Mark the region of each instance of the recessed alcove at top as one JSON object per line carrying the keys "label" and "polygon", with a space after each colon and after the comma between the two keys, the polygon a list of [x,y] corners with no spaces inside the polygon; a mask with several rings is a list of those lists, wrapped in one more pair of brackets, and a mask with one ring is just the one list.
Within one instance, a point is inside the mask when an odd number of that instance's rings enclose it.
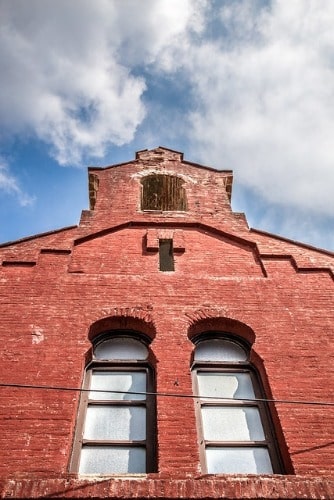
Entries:
{"label": "recessed alcove at top", "polygon": [[141,206],[142,210],[176,211],[187,211],[187,205],[186,192],[183,186],[184,182],[180,177],[162,174],[154,174],[144,177],[141,181],[142,187]]}

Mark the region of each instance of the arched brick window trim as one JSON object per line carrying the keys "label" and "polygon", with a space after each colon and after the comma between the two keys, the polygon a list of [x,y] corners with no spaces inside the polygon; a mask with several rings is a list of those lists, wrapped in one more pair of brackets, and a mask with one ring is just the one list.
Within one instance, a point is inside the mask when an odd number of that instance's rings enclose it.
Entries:
{"label": "arched brick window trim", "polygon": [[203,335],[203,332],[229,332],[229,334],[234,335],[249,346],[254,344],[256,337],[254,330],[248,325],[234,318],[223,316],[221,311],[208,309],[208,311],[204,308],[198,311],[195,311],[191,318],[191,323],[188,330],[188,338],[193,341],[196,336]]}
{"label": "arched brick window trim", "polygon": [[115,308],[114,314],[96,320],[90,327],[88,333],[88,338],[93,344],[97,338],[109,331],[119,332],[119,334],[126,330],[135,332],[139,332],[148,338],[148,344],[156,337],[156,330],[150,311],[146,309],[130,310],[119,308]]}

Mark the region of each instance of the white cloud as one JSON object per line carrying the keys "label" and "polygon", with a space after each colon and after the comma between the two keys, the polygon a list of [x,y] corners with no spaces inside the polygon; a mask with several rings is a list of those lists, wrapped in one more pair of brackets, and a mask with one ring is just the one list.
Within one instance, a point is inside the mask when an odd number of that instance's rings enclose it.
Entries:
{"label": "white cloud", "polygon": [[34,202],[34,198],[28,195],[24,191],[20,186],[18,180],[14,176],[9,173],[8,165],[4,158],[0,157],[0,190],[8,194],[14,195],[18,200],[19,204],[24,207],[30,205]]}
{"label": "white cloud", "polygon": [[334,215],[334,198],[332,192],[334,181],[334,30],[334,3],[330,1],[295,0],[291,2],[277,0],[259,10],[260,3],[247,0],[222,4],[219,18],[221,33],[227,34],[192,46],[178,59],[191,76],[194,96],[198,107],[189,113],[193,144],[202,160],[223,168],[232,168],[244,185],[256,190],[266,199],[272,202],[287,203],[296,207]]}
{"label": "white cloud", "polygon": [[118,2],[105,0],[76,2],[65,0],[35,0],[26,3],[16,0],[1,3],[0,59],[2,63],[2,90],[0,100],[0,127],[7,132],[32,134],[51,144],[56,160],[62,164],[79,164],[84,154],[102,158],[108,145],[122,145],[131,141],[146,112],[142,99],[146,86],[143,78],[132,73],[133,66],[149,64],[178,38],[183,36],[189,21],[194,18],[194,7],[190,0],[185,0],[180,3],[176,0],[146,0],[144,9],[142,3],[135,0],[125,0]]}
{"label": "white cloud", "polygon": [[2,90],[0,104],[1,124],[7,131],[32,133],[52,145],[56,159],[62,164],[79,163],[84,152],[101,157],[108,141],[118,144],[130,141],[145,113],[140,99],[145,87],[144,81],[131,75],[126,67],[117,62],[113,44],[112,22],[107,22],[108,17],[113,19],[113,2],[99,2],[95,8],[91,2],[80,2],[80,9],[75,2],[63,2],[37,1],[27,4],[13,1],[2,4],[2,27],[0,45],[1,61],[9,69],[2,73]]}

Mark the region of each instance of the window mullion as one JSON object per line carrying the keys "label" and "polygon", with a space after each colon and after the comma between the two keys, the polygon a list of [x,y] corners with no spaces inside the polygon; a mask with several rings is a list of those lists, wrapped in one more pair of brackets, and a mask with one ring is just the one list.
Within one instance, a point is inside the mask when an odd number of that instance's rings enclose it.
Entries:
{"label": "window mullion", "polygon": [[256,401],[246,400],[233,400],[235,399],[225,400],[220,399],[214,400],[209,400],[203,399],[205,400],[200,400],[201,406],[202,407],[209,406],[220,407],[251,407],[258,408],[260,412],[261,411],[260,406]]}
{"label": "window mullion", "polygon": [[267,446],[267,441],[212,441],[206,440],[205,442],[205,446],[208,447],[222,447],[220,448],[229,447],[233,447],[237,448],[242,447],[249,448],[258,447],[262,447]]}
{"label": "window mullion", "polygon": [[147,405],[146,400],[88,400],[88,405],[95,405],[116,406],[142,406],[146,407]]}
{"label": "window mullion", "polygon": [[137,446],[146,447],[146,440],[95,440],[83,439],[82,442],[83,445],[98,446]]}

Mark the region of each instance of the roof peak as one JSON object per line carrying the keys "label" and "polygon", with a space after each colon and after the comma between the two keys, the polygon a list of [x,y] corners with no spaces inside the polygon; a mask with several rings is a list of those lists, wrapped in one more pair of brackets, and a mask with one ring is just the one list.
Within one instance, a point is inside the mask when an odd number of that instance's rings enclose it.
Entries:
{"label": "roof peak", "polygon": [[150,150],[146,149],[142,150],[136,152],[136,159],[144,160],[148,158],[158,160],[168,159],[173,160],[183,161],[183,153],[178,151],[177,151],[161,146]]}

